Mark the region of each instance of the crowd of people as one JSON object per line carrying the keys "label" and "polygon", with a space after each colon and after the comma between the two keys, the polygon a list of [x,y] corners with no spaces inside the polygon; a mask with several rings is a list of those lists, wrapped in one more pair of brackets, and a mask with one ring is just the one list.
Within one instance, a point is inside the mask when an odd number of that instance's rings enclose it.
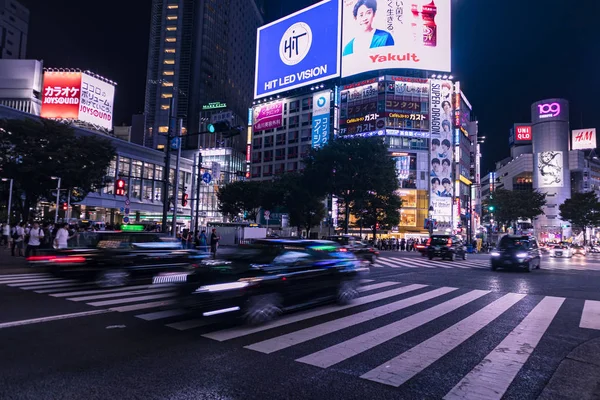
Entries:
{"label": "crowd of people", "polygon": [[84,231],[84,228],[76,228],[72,227],[68,224],[57,224],[51,223],[43,224],[36,221],[28,223],[22,222],[9,225],[8,223],[1,224],[0,231],[2,232],[1,245],[11,249],[11,256],[22,257],[36,256],[39,249],[52,248],[65,248],[68,246],[67,242],[79,231]]}
{"label": "crowd of people", "polygon": [[418,244],[425,244],[428,239],[421,239],[421,240],[414,238],[405,239],[405,238],[398,239],[398,238],[393,237],[391,238],[381,238],[376,240],[370,239],[368,241],[370,245],[379,249],[379,250],[398,251],[417,251],[416,246]]}

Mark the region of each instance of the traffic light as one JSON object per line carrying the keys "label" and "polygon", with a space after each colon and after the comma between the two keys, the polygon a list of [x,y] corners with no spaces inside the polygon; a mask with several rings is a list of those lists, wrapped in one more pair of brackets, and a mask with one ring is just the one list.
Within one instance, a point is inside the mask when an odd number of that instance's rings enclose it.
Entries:
{"label": "traffic light", "polygon": [[68,204],[67,202],[63,202],[62,207],[63,210],[66,211],[68,210]]}
{"label": "traffic light", "polygon": [[184,193],[182,199],[181,205],[184,207],[187,206],[188,202],[189,195],[186,193]]}
{"label": "traffic light", "polygon": [[125,196],[125,181],[122,179],[118,179],[115,183],[115,194],[121,196]]}
{"label": "traffic light", "polygon": [[496,209],[495,208],[492,204],[490,207],[489,205],[489,211],[492,212]]}
{"label": "traffic light", "polygon": [[213,133],[218,133],[227,131],[231,129],[230,125],[229,123],[225,121],[221,121],[221,122],[212,123],[207,125],[207,128],[208,132]]}

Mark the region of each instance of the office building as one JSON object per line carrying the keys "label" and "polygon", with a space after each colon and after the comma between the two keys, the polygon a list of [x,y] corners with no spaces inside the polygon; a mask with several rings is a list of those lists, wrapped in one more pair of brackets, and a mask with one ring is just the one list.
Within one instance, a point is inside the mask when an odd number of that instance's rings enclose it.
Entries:
{"label": "office building", "polygon": [[0,58],[5,59],[22,59],[26,58],[26,54],[29,20],[29,10],[16,0],[0,0]]}

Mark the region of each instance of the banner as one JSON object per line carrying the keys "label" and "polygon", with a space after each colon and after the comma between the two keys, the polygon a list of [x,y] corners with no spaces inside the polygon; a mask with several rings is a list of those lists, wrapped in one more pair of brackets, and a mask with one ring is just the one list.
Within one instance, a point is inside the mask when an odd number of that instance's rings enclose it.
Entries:
{"label": "banner", "polygon": [[589,129],[573,130],[572,135],[572,145],[571,150],[590,149],[594,149],[597,147],[596,142],[596,129],[594,128]]}
{"label": "banner", "polygon": [[79,118],[79,111],[81,84],[81,73],[77,72],[53,72],[45,71],[42,92],[43,96],[41,111],[41,117],[46,118],[67,119],[71,119],[75,120]]}
{"label": "banner", "polygon": [[537,165],[538,171],[537,170],[538,178],[538,188],[564,187],[563,176],[563,170],[564,166],[563,161],[563,151],[549,151],[545,152],[537,153],[538,161]]}
{"label": "banner", "polygon": [[268,104],[261,106],[256,106],[253,111],[253,132],[257,132],[271,129],[275,129],[283,126],[283,104],[282,100],[277,102]]}
{"label": "banner", "polygon": [[437,80],[431,80],[430,101],[431,138],[430,147],[430,204],[433,208],[433,214],[435,218],[443,217],[452,218],[453,183],[454,177],[452,166],[454,154],[454,147],[452,131],[453,117],[452,95],[453,90],[451,81]]}
{"label": "banner", "polygon": [[312,128],[312,147],[317,148],[326,145],[329,139],[330,115],[330,103],[331,91],[323,91],[325,92],[320,92],[313,95],[313,105]]}

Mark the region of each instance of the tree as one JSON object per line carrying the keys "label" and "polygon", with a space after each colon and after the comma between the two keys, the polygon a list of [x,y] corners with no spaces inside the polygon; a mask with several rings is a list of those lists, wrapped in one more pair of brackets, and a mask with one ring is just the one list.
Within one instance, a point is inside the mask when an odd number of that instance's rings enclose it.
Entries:
{"label": "tree", "polygon": [[382,229],[391,229],[392,226],[397,226],[400,222],[400,209],[402,204],[402,200],[397,194],[393,193],[385,195],[379,195],[374,193],[370,193],[353,203],[352,210],[353,214],[357,217],[361,226],[371,227],[373,238],[376,238],[377,230],[377,226],[380,225]]}
{"label": "tree", "polygon": [[299,173],[289,173],[284,175],[273,183],[279,187],[283,195],[283,203],[288,213],[291,225],[307,231],[307,237],[309,237],[311,228],[320,224],[326,215],[324,200],[324,195],[319,191],[318,186],[311,185],[311,180],[307,175]]}
{"label": "tree", "polygon": [[561,220],[568,221],[573,225],[581,229],[584,235],[584,245],[587,241],[585,236],[587,228],[589,228],[600,225],[600,204],[596,195],[593,191],[588,193],[574,193],[570,199],[565,200],[565,202],[559,206]]}
{"label": "tree", "polygon": [[538,216],[543,214],[543,208],[546,203],[546,194],[534,190],[512,191],[504,189],[498,189],[494,191],[488,207],[489,211],[493,207],[496,218],[499,222],[503,223],[508,226],[512,226],[516,223],[518,219],[534,219]]}
{"label": "tree", "polygon": [[29,218],[29,210],[35,206],[40,199],[52,201],[57,182],[52,180],[52,176],[61,177],[61,187],[68,189],[73,202],[82,201],[81,193],[88,194],[105,184],[106,171],[110,162],[115,156],[115,150],[109,140],[90,135],[77,137],[72,127],[58,122],[44,119],[39,121],[26,119],[22,120],[0,120],[0,166],[3,176],[14,179],[14,199],[23,199],[14,203],[25,221]]}
{"label": "tree", "polygon": [[246,214],[246,219],[252,220],[256,220],[259,210],[262,204],[264,182],[252,181],[237,181],[228,184],[221,188],[217,194],[219,202],[219,211],[233,219],[242,213]]}

